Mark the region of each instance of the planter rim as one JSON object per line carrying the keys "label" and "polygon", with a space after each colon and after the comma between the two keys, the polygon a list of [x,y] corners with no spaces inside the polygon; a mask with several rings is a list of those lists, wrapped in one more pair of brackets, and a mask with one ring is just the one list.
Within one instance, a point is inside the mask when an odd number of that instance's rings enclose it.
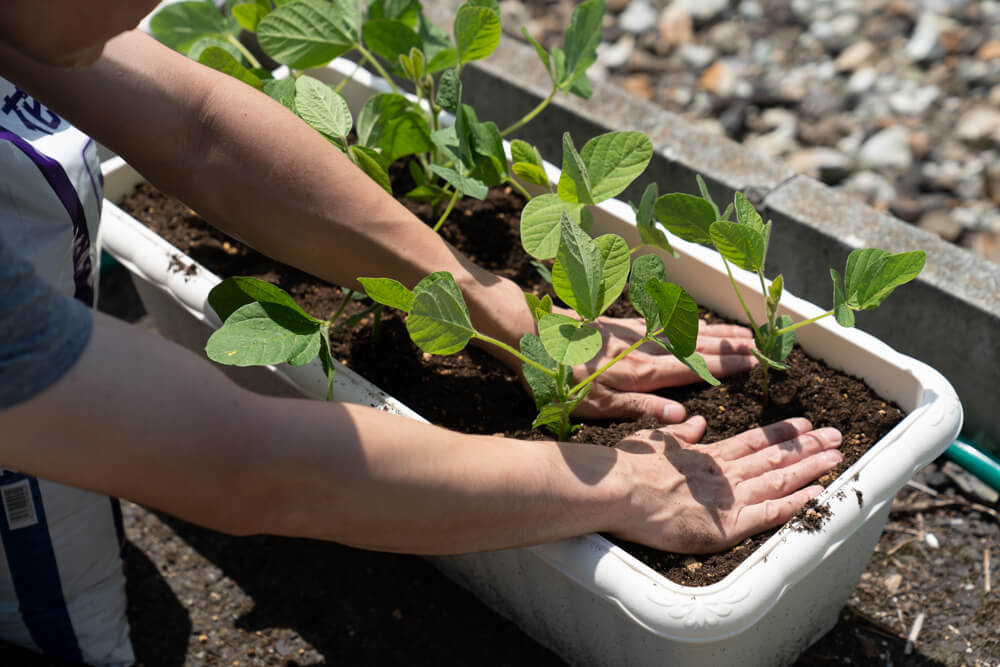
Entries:
{"label": "planter rim", "polygon": [[[686,587],[670,581],[600,535],[592,534],[523,549],[552,565],[652,633],[681,642],[712,642],[741,633],[759,620],[793,586],[845,542],[863,521],[876,515],[914,472],[940,454],[957,436],[962,420],[961,405],[950,383],[932,367],[896,351],[873,336],[856,329],[844,329],[827,319],[799,331],[799,339],[806,350],[829,341],[867,352],[868,357],[892,368],[896,379],[910,383],[906,418],[822,493],[818,500],[830,504],[833,517],[816,533],[796,532],[787,524],[723,580],[706,587]],[[214,328],[222,324],[207,302],[207,293],[220,279],[106,200],[101,235],[107,250],[126,267],[169,293],[193,316]],[[338,399],[363,403],[423,421],[427,421],[338,362],[335,390]],[[271,367],[272,371],[309,397],[325,397],[326,379],[318,361],[299,367]],[[142,179],[118,157],[102,164],[109,197],[115,197]],[[672,245],[690,265],[717,273],[719,264],[716,251],[669,236]],[[389,86],[352,62],[339,58],[323,71],[334,76],[350,76],[359,85],[384,93]],[[783,312],[805,319],[826,311],[787,292],[782,297]],[[614,199],[598,205],[599,214],[619,219],[634,229],[634,214],[626,203]],[[744,291],[760,294],[755,275],[734,268],[734,277]],[[193,275],[176,269],[179,255],[185,265],[194,265]],[[909,444],[899,452],[887,450],[905,436]],[[546,162],[549,177],[558,179],[559,168]],[[665,257],[669,277],[674,259]],[[741,313],[723,312],[742,320]],[[698,303],[714,307],[696,296]],[[854,491],[864,495],[861,503]]]}

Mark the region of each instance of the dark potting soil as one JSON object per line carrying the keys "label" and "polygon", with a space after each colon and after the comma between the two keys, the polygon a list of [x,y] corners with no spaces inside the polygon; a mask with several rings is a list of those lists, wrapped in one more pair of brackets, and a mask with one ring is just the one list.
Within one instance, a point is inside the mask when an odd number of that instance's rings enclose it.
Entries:
{"label": "dark potting soil", "polygon": [[[444,357],[422,353],[410,340],[399,312],[386,308],[376,334],[369,319],[330,338],[335,357],[432,422],[458,431],[523,438],[550,438],[548,434],[526,428],[534,418],[534,404],[515,374],[484,351],[471,347],[458,354]],[[702,384],[668,390],[661,393],[683,403],[690,414],[704,415],[709,425],[703,442],[711,442],[789,417],[807,417],[816,427],[833,426],[843,433],[843,463],[819,480],[826,486],[905,416],[898,408],[875,395],[864,383],[807,356],[797,346],[789,360],[790,371],[772,374],[772,400],[764,404],[756,370],[727,378],[717,388]],[[336,311],[344,297],[343,290],[269,259],[211,227],[185,205],[148,185],[140,185],[121,207],[218,276],[249,275],[277,284],[288,292],[313,316],[326,318]],[[526,290],[541,293],[549,289],[519,242],[518,223],[523,199],[509,189],[493,188],[485,201],[465,200],[458,204],[442,230],[442,235],[479,265],[518,282]],[[752,537],[726,551],[705,556],[689,556],[658,551],[635,544],[621,543],[634,555],[675,582],[693,587],[720,581],[776,531],[771,531]],[[652,419],[638,422],[588,423],[573,437],[579,441],[611,446],[636,430],[656,426]],[[797,530],[816,530],[825,522],[826,507],[812,503],[793,520]],[[429,206],[403,200],[405,205],[427,222],[435,219]],[[348,312],[362,310],[363,303],[350,303]],[[705,311],[702,316],[712,322],[720,318]],[[190,270],[179,258],[177,271]]]}

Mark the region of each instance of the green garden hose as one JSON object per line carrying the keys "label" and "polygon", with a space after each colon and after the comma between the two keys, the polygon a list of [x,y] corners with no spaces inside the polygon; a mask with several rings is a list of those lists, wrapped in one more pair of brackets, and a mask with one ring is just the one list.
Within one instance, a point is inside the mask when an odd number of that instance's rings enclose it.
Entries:
{"label": "green garden hose", "polygon": [[1000,462],[968,443],[957,439],[945,452],[947,456],[975,476],[994,489],[1000,491]]}

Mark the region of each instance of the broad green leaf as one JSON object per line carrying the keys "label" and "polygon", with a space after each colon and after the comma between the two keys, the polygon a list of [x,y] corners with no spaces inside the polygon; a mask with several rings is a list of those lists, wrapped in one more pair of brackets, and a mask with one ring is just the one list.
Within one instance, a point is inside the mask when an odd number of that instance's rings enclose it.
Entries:
{"label": "broad green leaf", "polygon": [[627,242],[622,238],[614,234],[607,234],[595,238],[594,242],[601,254],[602,266],[601,292],[599,306],[599,314],[603,313],[619,298],[628,280],[631,256]]}
{"label": "broad green leaf", "polygon": [[[790,331],[785,333],[776,335],[767,347],[767,348],[761,351],[772,361],[783,362],[789,355],[794,347],[795,339],[795,331]],[[778,330],[788,327],[794,324],[793,319],[787,315],[781,315],[776,320],[776,326]],[[766,323],[760,326],[760,340],[768,341],[770,336],[770,325]]]}
{"label": "broad green leaf", "polygon": [[525,181],[545,187],[549,187],[549,180],[544,168],[543,161],[537,148],[524,141],[516,139],[511,142],[511,168],[514,174]]}
{"label": "broad green leaf", "polygon": [[591,326],[583,324],[574,318],[559,314],[548,314],[538,322],[539,336],[549,355],[558,363],[571,366],[588,362],[599,352],[603,342],[600,332]]}
{"label": "broad green leaf", "polygon": [[423,13],[418,13],[418,33],[424,43],[423,50],[427,63],[426,68],[428,73],[433,74],[446,69],[455,67],[459,64],[457,51],[447,30],[427,20]]}
{"label": "broad green leaf", "polygon": [[845,298],[841,276],[836,270],[831,268],[830,273],[833,284],[833,307],[835,320],[842,326],[847,327],[853,327],[855,324],[855,318],[853,312],[847,304]]}
{"label": "broad green leaf", "polygon": [[[618,195],[644,171],[652,156],[652,142],[647,136],[639,132],[625,131],[605,133],[589,140],[580,151],[579,156],[584,166],[580,170],[574,157],[568,166],[573,170],[567,174],[567,150],[572,148],[571,157],[575,152],[567,133],[564,138],[563,176],[569,178],[560,178],[558,189],[560,195],[569,201],[579,201],[589,204],[603,201]],[[576,173],[579,169],[586,178],[586,191],[581,191],[581,182]]]}
{"label": "broad green leaf", "polygon": [[296,81],[296,109],[299,117],[312,127],[327,137],[345,139],[349,133],[353,124],[351,113],[346,100],[329,86],[310,76],[301,76]]}
{"label": "broad green leaf", "polygon": [[499,15],[500,13],[500,8],[498,0],[467,0],[463,6],[474,7],[483,7],[489,9]]}
{"label": "broad green leaf", "polygon": [[665,226],[667,230],[685,240],[696,243],[707,244],[712,242],[710,227],[717,219],[713,205],[701,198],[684,193],[670,193],[662,196],[656,201],[655,210],[657,220]]}
{"label": "broad green leaf", "polygon": [[695,351],[699,325],[697,305],[691,296],[680,286],[653,278],[647,281],[645,285],[646,292],[656,303],[660,312],[660,322],[664,333],[669,339],[673,353],[680,358],[686,358]]}
{"label": "broad green leaf", "polygon": [[381,156],[375,150],[362,146],[352,145],[348,147],[348,155],[354,164],[360,168],[367,175],[388,193],[392,194],[391,184],[388,173],[381,160]]}
{"label": "broad green leaf", "polygon": [[464,195],[470,197],[480,200],[485,199],[488,193],[488,187],[481,181],[464,175],[453,169],[437,165],[430,165],[431,171],[442,178]]}
{"label": "broad green leaf", "polygon": [[557,46],[553,46],[550,52],[553,76],[557,81],[562,82],[567,81],[566,70],[566,58],[564,50]]}
{"label": "broad green leaf", "polygon": [[211,290],[208,297],[209,304],[219,316],[221,320],[226,321],[236,310],[249,303],[258,302],[276,305],[293,311],[303,318],[315,323],[322,321],[307,314],[289,294],[275,285],[252,277],[235,276],[227,278],[222,281]]}
{"label": "broad green leaf", "polygon": [[570,400],[563,402],[552,402],[541,407],[537,416],[532,424],[532,428],[539,428],[543,426],[559,439],[564,440],[580,429],[580,425],[568,425],[563,433],[563,423],[568,421],[570,415],[586,397],[589,392],[590,385],[585,390]]}
{"label": "broad green leaf", "polygon": [[753,205],[746,198],[742,193],[736,192],[734,196],[734,204],[737,215],[737,219],[740,224],[747,225],[756,232],[763,235],[764,231],[764,224],[761,217]]}
{"label": "broad green leaf", "polygon": [[563,212],[560,224],[560,242],[556,260],[553,269],[553,287],[557,295],[585,320],[590,321],[599,316],[601,311],[603,264],[601,252],[595,242]]}
{"label": "broad green leaf", "polygon": [[335,58],[347,52],[358,43],[357,33],[351,34],[353,28],[345,18],[345,13],[339,10],[338,5],[320,0],[299,0],[279,7],[262,19],[258,26],[257,37],[263,51],[274,60],[295,69],[306,69],[324,66]]}
{"label": "broad green leaf", "polygon": [[638,256],[632,264],[631,273],[629,281],[629,298],[636,311],[645,319],[648,333],[659,330],[662,326],[660,316],[660,309],[655,299],[646,291],[646,285],[651,279],[660,282],[666,282],[666,271],[662,260],[659,256],[652,254]]}
{"label": "broad green leaf", "polygon": [[704,180],[700,174],[696,174],[696,180],[701,196],[711,207],[714,213],[713,221],[719,219],[728,220],[728,212],[727,215],[720,216],[718,207],[711,196]]}
{"label": "broad green leaf", "polygon": [[206,352],[210,359],[227,365],[244,366],[267,365],[283,363],[298,365],[311,361],[319,352],[321,333],[321,325],[304,317],[294,310],[272,303],[253,302],[240,307],[227,318],[223,326],[213,333],[206,344]]}
{"label": "broad green leaf", "polygon": [[602,23],[604,17],[605,5],[604,0],[587,0],[576,7],[571,15],[570,24],[564,34],[565,70],[566,74],[565,81],[572,81],[585,72],[587,68],[597,60],[597,48],[601,42]]}
{"label": "broad green leaf", "polygon": [[215,48],[220,49],[228,53],[236,62],[242,66],[243,55],[235,45],[228,41],[224,40],[219,37],[212,36],[202,38],[193,43],[187,50],[188,57],[203,64],[202,57],[206,50]]}
{"label": "broad green leaf", "polygon": [[581,73],[577,78],[573,80],[569,88],[569,92],[583,99],[589,99],[593,94],[593,86],[585,73]]}
{"label": "broad green leaf", "polygon": [[415,110],[412,104],[402,95],[386,93],[373,96],[367,101],[358,115],[357,124],[358,141],[361,145],[381,150],[387,163],[391,163],[404,156],[427,152],[433,147],[426,116]]}
{"label": "broad green leaf", "polygon": [[488,57],[498,46],[501,34],[501,25],[499,13],[488,7],[480,6],[471,6],[467,4],[458,10],[455,19],[453,29],[460,64]]}
{"label": "broad green leaf", "polygon": [[398,62],[398,55],[407,54],[412,49],[419,50],[423,45],[419,37],[412,28],[401,21],[380,19],[369,21],[363,25],[363,37],[365,43],[371,51],[381,58],[395,70],[402,71]]}
{"label": "broad green leaf", "polygon": [[189,1],[165,5],[152,16],[149,23],[151,33],[158,40],[171,48],[186,54],[191,45],[205,37],[217,37],[224,40],[226,34],[234,34],[239,30],[235,22],[227,21],[216,6],[212,3],[200,1]]}
{"label": "broad green leaf", "polygon": [[198,58],[200,63],[229,75],[259,90],[263,88],[262,80],[246,68],[226,49],[212,46],[203,50]]}
{"label": "broad green leaf", "polygon": [[772,359],[758,349],[754,347],[751,351],[756,358],[763,364],[773,369],[781,371],[788,370],[789,367],[785,364],[779,362]]}
{"label": "broad green leaf", "polygon": [[541,186],[545,186],[549,185],[548,177],[544,169],[532,164],[523,162],[514,162],[511,167],[514,175],[527,182]]}
{"label": "broad green leaf", "polygon": [[458,71],[455,67],[444,71],[441,76],[438,83],[438,87],[435,100],[436,104],[446,110],[454,112],[458,107],[461,97],[461,83]]}
{"label": "broad green leaf", "polygon": [[446,355],[455,353],[464,348],[476,332],[472,326],[466,304],[459,288],[451,274],[447,272],[436,272],[420,281],[414,288],[414,296],[406,323],[406,327],[414,343],[424,351],[431,354]]}
{"label": "broad green leaf", "polygon": [[551,314],[553,306],[551,296],[545,295],[540,299],[535,295],[527,291],[525,294],[526,301],[533,316],[533,318],[536,322],[546,315]]}
{"label": "broad green leaf", "polygon": [[262,89],[268,96],[277,101],[292,111],[296,112],[295,101],[295,80],[291,78],[285,78],[283,79],[267,79],[262,81]]}
{"label": "broad green leaf", "polygon": [[658,248],[667,251],[675,258],[680,256],[671,246],[664,232],[658,227],[654,217],[656,200],[658,196],[658,189],[655,183],[650,183],[645,190],[638,207],[631,205],[636,215],[636,226],[643,244]]}
{"label": "broad green leaf", "polygon": [[[522,369],[525,379],[532,391],[532,395],[537,409],[554,401],[557,394],[557,386],[555,378],[526,363],[522,363]],[[522,354],[543,367],[555,371],[558,366],[546,351],[539,337],[533,334],[526,334],[521,337],[519,348]]]}
{"label": "broad green leaf", "polygon": [[710,230],[712,241],[721,255],[729,261],[746,270],[757,272],[763,270],[764,238],[761,232],[746,224],[723,221],[717,221],[711,225]]}
{"label": "broad green leaf", "polygon": [[914,279],[923,268],[926,257],[924,251],[915,251],[896,254],[891,254],[883,250],[871,248],[855,250],[850,253],[845,271],[845,295],[848,305],[857,310],[865,310],[877,307],[899,286]]}
{"label": "broad green leaf", "polygon": [[505,155],[502,136],[494,122],[475,122],[471,128],[472,150],[476,157],[475,161],[476,167],[471,175],[476,177],[490,185],[497,185],[506,181],[509,176],[507,168],[508,163]]}
{"label": "broad green leaf", "polygon": [[251,32],[256,32],[259,23],[271,10],[270,3],[265,0],[255,0],[236,5],[231,9],[231,13],[236,22],[244,29]]}
{"label": "broad green leaf", "polygon": [[563,137],[563,156],[562,171],[557,189],[560,197],[566,201],[576,203],[591,204],[595,203],[593,199],[590,176],[582,157],[576,150],[569,132],[564,132]]}
{"label": "broad green leaf", "polygon": [[522,211],[520,230],[522,244],[526,252],[537,259],[549,259],[555,257],[558,251],[561,234],[560,230],[561,218],[564,212],[579,225],[582,205],[566,202],[555,194],[547,193],[535,197],[529,200]]}
{"label": "broad green leaf", "polygon": [[327,378],[327,390],[326,401],[334,401],[334,383],[336,368],[330,348],[329,336],[328,332],[325,328],[321,328],[321,334],[322,338],[319,352],[322,368]]}
{"label": "broad green leaf", "polygon": [[399,20],[411,27],[417,26],[417,19],[420,9],[419,3],[412,0],[376,0],[368,6],[368,18],[371,20],[383,19],[390,20]]}
{"label": "broad green leaf", "polygon": [[359,277],[358,281],[364,289],[369,298],[377,303],[409,313],[411,309],[414,297],[414,292],[405,287],[402,283],[390,278]]}

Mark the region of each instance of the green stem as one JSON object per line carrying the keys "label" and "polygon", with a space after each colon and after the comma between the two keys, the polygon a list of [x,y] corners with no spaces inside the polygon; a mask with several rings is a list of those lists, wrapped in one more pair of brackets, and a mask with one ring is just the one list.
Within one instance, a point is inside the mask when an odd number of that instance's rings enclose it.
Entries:
{"label": "green stem", "polygon": [[245,46],[232,34],[227,34],[227,41],[234,45],[247,60],[253,68],[261,69],[261,64]]}
{"label": "green stem", "polygon": [[460,196],[460,192],[456,190],[451,199],[446,209],[433,228],[434,233],[438,231],[450,214],[455,204]]}
{"label": "green stem", "polygon": [[362,55],[376,70],[379,75],[387,82],[394,94],[399,94],[399,91],[391,77],[378,61],[374,58],[370,52],[361,45],[356,45],[356,47]]}
{"label": "green stem", "polygon": [[574,395],[597,377],[637,348],[663,331],[663,327],[656,331],[648,333],[643,337],[620,353],[614,358],[598,369],[571,389],[568,395]]}
{"label": "green stem", "polygon": [[354,71],[347,77],[342,80],[333,90],[339,94],[349,81],[353,80],[354,76],[361,67],[361,63],[356,61]]}
{"label": "green stem", "polygon": [[779,330],[776,332],[778,335],[793,331],[803,326],[813,323],[830,315],[834,314],[835,310],[831,310],[813,318],[795,323]]}
{"label": "green stem", "polygon": [[545,367],[526,356],[518,350],[503,342],[487,335],[476,332],[473,337],[496,346],[513,355],[524,363],[533,367],[551,377],[557,378],[557,372]]}
{"label": "green stem", "polygon": [[526,200],[530,200],[532,198],[529,192],[514,178],[510,178],[508,181],[514,189],[518,191]]}
{"label": "green stem", "polygon": [[501,136],[505,136],[515,131],[530,121],[542,111],[551,101],[559,91],[558,86],[554,86],[552,92],[533,109],[520,120],[501,132]]}
{"label": "green stem", "polygon": [[357,293],[353,290],[349,290],[332,317],[328,319],[325,323],[328,327],[337,321],[345,309],[347,304],[353,297]]}
{"label": "green stem", "polygon": [[737,285],[728,262],[724,257],[722,259],[731,283],[736,293],[740,303],[743,308],[746,315],[754,330],[754,336],[757,336],[758,327],[749,310]]}

